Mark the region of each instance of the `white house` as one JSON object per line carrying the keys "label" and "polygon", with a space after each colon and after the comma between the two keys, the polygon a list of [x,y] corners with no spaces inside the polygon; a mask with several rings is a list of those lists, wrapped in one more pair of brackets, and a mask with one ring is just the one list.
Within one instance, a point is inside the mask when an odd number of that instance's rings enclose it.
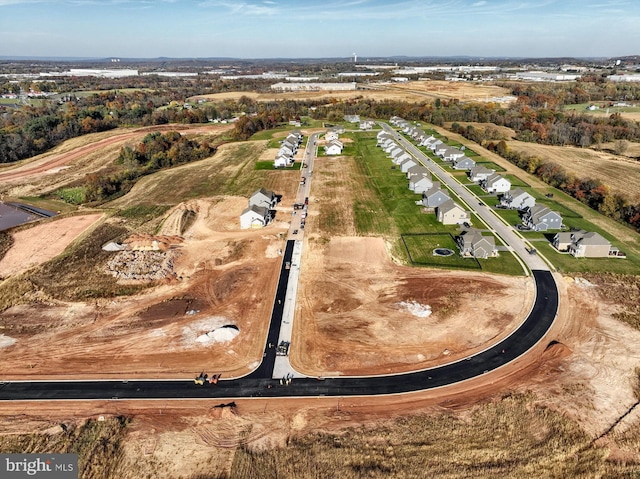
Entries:
{"label": "white house", "polygon": [[452,147],[448,147],[439,155],[446,161],[452,162],[459,158],[465,157],[464,152],[457,148]]}
{"label": "white house", "polygon": [[264,188],[260,188],[251,195],[249,199],[249,207],[253,206],[257,206],[262,207],[269,209],[273,208],[278,203],[278,199],[274,192],[267,190]]}
{"label": "white house", "polygon": [[324,148],[326,156],[327,155],[338,155],[342,153],[343,146],[342,145],[338,140],[334,140],[332,141],[327,143]]}
{"label": "white house", "polygon": [[399,164],[400,168],[403,173],[407,173],[407,172],[411,167],[419,165],[418,161],[411,157],[410,157],[406,159],[405,159],[400,163]]}
{"label": "white house", "polygon": [[532,208],[535,204],[535,198],[530,194],[526,192],[520,188],[516,188],[516,189],[505,192],[502,196],[500,200],[500,205],[506,208],[511,209],[524,210],[528,208]]}
{"label": "white house", "polygon": [[488,177],[483,181],[482,185],[485,190],[489,193],[504,193],[510,190],[511,184],[509,180],[505,178],[498,174],[494,173]]}
{"label": "white house", "polygon": [[471,169],[468,174],[470,180],[477,183],[486,180],[490,176],[495,173],[495,170],[487,168],[483,165],[477,165]]}
{"label": "white house", "polygon": [[274,161],[274,168],[285,168],[290,166],[293,164],[293,160],[292,160],[285,156],[277,156]]}
{"label": "white house", "polygon": [[334,140],[338,140],[339,136],[339,135],[337,132],[333,131],[328,131],[324,136],[325,141],[329,142]]}
{"label": "white house", "polygon": [[433,182],[430,176],[420,176],[418,177],[412,177],[409,182],[409,189],[417,194],[422,194],[433,187]]}
{"label": "white house", "polygon": [[242,212],[240,216],[240,226],[242,229],[259,228],[266,226],[270,220],[270,212],[268,208],[254,205],[251,205]]}

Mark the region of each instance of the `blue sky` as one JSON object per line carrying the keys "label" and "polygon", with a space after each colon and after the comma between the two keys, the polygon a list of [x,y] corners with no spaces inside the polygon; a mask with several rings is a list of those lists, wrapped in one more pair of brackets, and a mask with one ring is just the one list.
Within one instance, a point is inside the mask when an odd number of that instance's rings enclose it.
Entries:
{"label": "blue sky", "polygon": [[0,56],[129,57],[189,57],[288,58],[347,57],[356,51],[359,57],[400,55],[417,56],[471,55],[476,56],[594,56],[613,57],[640,53],[640,0],[343,0],[28,0],[0,0]]}

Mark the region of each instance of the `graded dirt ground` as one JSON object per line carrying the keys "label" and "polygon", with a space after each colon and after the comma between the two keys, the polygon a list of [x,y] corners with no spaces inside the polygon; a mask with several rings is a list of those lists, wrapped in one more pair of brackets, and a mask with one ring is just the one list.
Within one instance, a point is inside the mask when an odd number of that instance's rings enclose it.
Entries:
{"label": "graded dirt ground", "polygon": [[195,96],[189,100],[205,99],[211,101],[236,100],[244,96],[257,101],[267,101],[291,99],[296,100],[315,100],[336,98],[342,100],[363,98],[380,101],[387,100],[413,102],[433,101],[437,98],[444,99],[459,99],[463,101],[485,101],[510,95],[509,89],[483,83],[461,82],[453,82],[433,80],[403,82],[402,83],[370,84],[357,90],[345,91],[319,91],[258,93],[254,92],[229,92]]}

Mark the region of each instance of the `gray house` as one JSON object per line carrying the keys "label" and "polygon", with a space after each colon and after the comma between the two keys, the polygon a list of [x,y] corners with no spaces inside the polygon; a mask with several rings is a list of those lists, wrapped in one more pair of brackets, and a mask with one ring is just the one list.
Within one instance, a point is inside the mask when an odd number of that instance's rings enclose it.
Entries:
{"label": "gray house", "polygon": [[483,259],[498,256],[498,252],[495,245],[495,238],[492,236],[483,236],[480,231],[472,228],[461,233],[456,239],[461,255],[467,257],[471,257]]}
{"label": "gray house", "polygon": [[277,203],[278,199],[274,192],[267,190],[262,187],[250,196],[249,201],[249,207],[253,206],[257,206],[264,207],[270,209],[274,207]]}
{"label": "gray house", "polygon": [[450,199],[449,193],[445,190],[442,190],[440,182],[434,182],[431,188],[424,192],[422,200],[422,205],[427,208],[436,208],[438,207]]}
{"label": "gray house", "polygon": [[433,187],[433,182],[430,175],[425,175],[427,176],[414,177],[410,179],[409,184],[409,189],[417,194],[421,194]]}
{"label": "gray house", "polygon": [[454,159],[452,165],[454,169],[459,170],[471,170],[476,165],[475,161],[470,158],[466,156],[464,156]]}
{"label": "gray house", "polygon": [[535,204],[535,198],[531,195],[520,188],[513,189],[515,190],[510,190],[502,195],[500,201],[500,205],[506,208],[511,209],[524,210],[528,208],[532,208]]}
{"label": "gray house", "polygon": [[546,231],[550,229],[562,229],[562,218],[559,213],[551,210],[547,207],[543,205],[536,205],[525,212],[522,219],[525,226],[536,231]]}

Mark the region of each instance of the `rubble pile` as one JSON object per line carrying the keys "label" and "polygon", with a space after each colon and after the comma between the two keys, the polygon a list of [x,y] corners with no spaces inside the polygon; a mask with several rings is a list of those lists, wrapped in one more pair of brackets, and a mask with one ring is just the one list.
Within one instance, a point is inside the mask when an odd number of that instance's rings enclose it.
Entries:
{"label": "rubble pile", "polygon": [[120,280],[157,280],[162,279],[173,273],[174,260],[175,254],[171,252],[125,250],[115,254],[113,258],[109,260],[106,267],[109,274]]}

